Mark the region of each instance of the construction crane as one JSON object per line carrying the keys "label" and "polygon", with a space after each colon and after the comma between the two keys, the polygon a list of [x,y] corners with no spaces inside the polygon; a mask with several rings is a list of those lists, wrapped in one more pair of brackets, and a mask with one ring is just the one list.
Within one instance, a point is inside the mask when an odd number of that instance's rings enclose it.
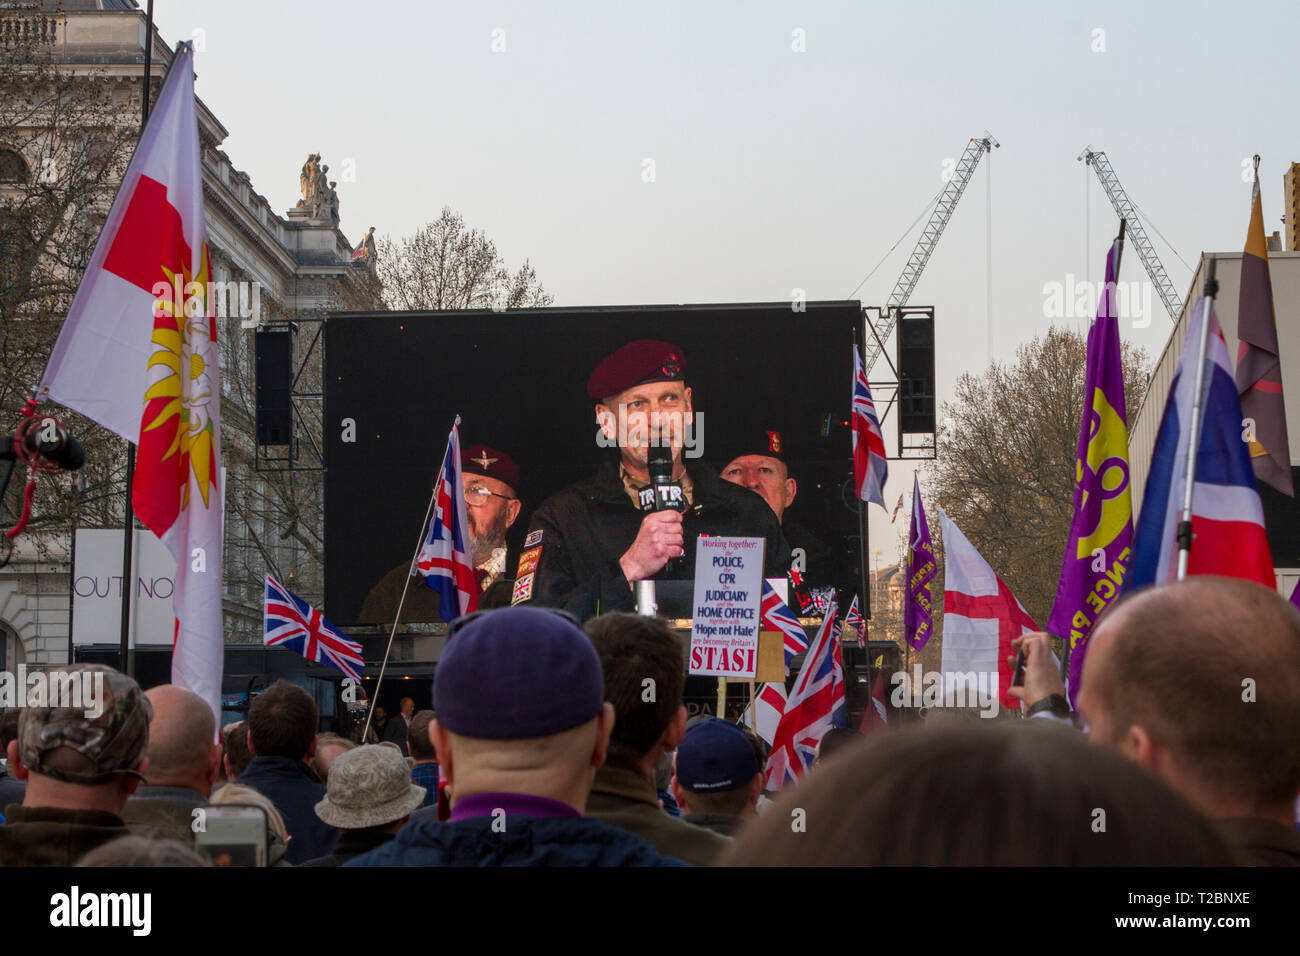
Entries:
{"label": "construction crane", "polygon": [[870,373],[897,321],[897,310],[906,304],[969,182],[984,154],[1000,147],[1000,143],[986,130],[982,137],[971,139],[943,191],[931,216],[880,314],[882,326],[866,344],[865,370]]}
{"label": "construction crane", "polygon": [[1096,151],[1088,144],[1077,157],[1077,161],[1083,161],[1092,168],[1120,219],[1125,222],[1129,240],[1136,249],[1145,268],[1172,319],[1177,322],[1182,309],[1182,301],[1145,232],[1133,204],[1125,192],[1108,160],[1104,151]]}

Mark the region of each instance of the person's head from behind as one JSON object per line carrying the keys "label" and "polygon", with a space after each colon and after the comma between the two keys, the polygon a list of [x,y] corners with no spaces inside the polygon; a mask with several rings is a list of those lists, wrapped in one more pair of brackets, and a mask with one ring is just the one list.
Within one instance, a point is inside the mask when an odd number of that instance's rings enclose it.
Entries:
{"label": "person's head from behind", "polygon": [[677,749],[672,788],[674,798],[687,814],[716,814],[744,817],[751,815],[762,791],[763,777],[757,755],[751,741],[737,725],[714,717],[689,726]]}
{"label": "person's head from behind", "polygon": [[449,782],[455,802],[485,791],[521,793],[557,800],[583,813],[596,770],[604,761],[614,720],[614,708],[604,701],[600,660],[581,629],[567,614],[523,606],[477,613],[454,623],[435,672],[434,691],[437,718],[430,723],[430,737],[438,758],[441,776]]}
{"label": "person's head from behind", "polygon": [[316,815],[324,822],[341,830],[368,831],[376,833],[396,833],[407,821],[411,812],[422,805],[426,789],[412,783],[407,762],[397,749],[379,745],[365,745],[350,750],[338,757],[331,769],[325,797],[315,805]]}
{"label": "person's head from behind", "polygon": [[273,834],[285,848],[290,838],[283,818],[271,800],[260,792],[250,787],[232,783],[215,790],[210,799],[211,805],[249,804],[259,806],[265,812],[269,834]]}
{"label": "person's head from behind", "polygon": [[145,693],[152,707],[153,717],[150,723],[148,748],[149,768],[147,776],[149,785],[188,788],[207,798],[221,770],[222,747],[215,743],[215,718],[210,706],[194,692],[167,683],[152,688]]}
{"label": "person's head from behind", "polygon": [[636,770],[649,779],[661,754],[676,749],[686,730],[687,712],[682,702],[685,679],[685,669],[681,639],[660,619],[628,613],[609,613],[585,622],[585,629],[599,657],[604,676],[604,698],[613,704],[616,717],[609,755],[609,764]]}
{"label": "person's head from behind", "polygon": [[223,765],[227,782],[234,782],[244,771],[253,757],[248,748],[248,733],[246,721],[239,721],[227,725],[223,730]]}
{"label": "person's head from behind", "polygon": [[854,749],[865,742],[863,735],[857,731],[847,728],[832,728],[824,733],[817,745],[812,768],[820,768],[825,761],[837,754]]}
{"label": "person's head from behind", "polygon": [[80,699],[48,702],[84,704],[70,707],[27,707],[21,712],[17,739],[9,743],[7,752],[11,773],[18,779],[28,781],[23,806],[120,812],[126,801],[144,779],[148,768],[149,723],[152,715],[151,704],[134,680],[102,664],[79,664],[47,670],[47,684],[52,694],[80,687]]}
{"label": "person's head from behind", "polygon": [[429,726],[436,716],[433,710],[422,710],[416,712],[411,719],[407,742],[408,752],[414,763],[436,762],[438,756],[429,736]]}
{"label": "person's head from behind", "polygon": [[154,838],[133,834],[109,841],[86,854],[77,862],[76,867],[201,867],[212,866],[211,862],[192,847],[175,840],[164,838]]}
{"label": "person's head from behind", "polygon": [[1263,817],[1294,827],[1293,805],[1300,782],[1300,748],[1295,743],[1300,720],[1300,613],[1275,591],[1252,582],[1205,576],[1134,593],[1112,608],[1098,624],[1090,640],[1078,698],[1079,707],[1093,740],[1115,749],[1157,774],[1211,818]]}
{"label": "person's head from behind", "polygon": [[253,757],[285,757],[298,760],[310,761],[315,752],[318,711],[312,696],[304,689],[281,679],[253,698],[248,711],[248,745]]}
{"label": "person's head from behind", "polygon": [[1116,754],[1088,743],[1077,731],[1047,721],[1011,723],[957,724],[925,730],[874,735],[863,747],[842,754],[782,796],[770,810],[750,823],[721,865],[865,866],[1223,866],[1239,862],[1206,820],[1160,780]]}
{"label": "person's head from behind", "polygon": [[317,736],[316,751],[311,763],[312,768],[322,783],[327,783],[331,768],[336,759],[342,754],[355,748],[357,744],[335,733],[322,733]]}

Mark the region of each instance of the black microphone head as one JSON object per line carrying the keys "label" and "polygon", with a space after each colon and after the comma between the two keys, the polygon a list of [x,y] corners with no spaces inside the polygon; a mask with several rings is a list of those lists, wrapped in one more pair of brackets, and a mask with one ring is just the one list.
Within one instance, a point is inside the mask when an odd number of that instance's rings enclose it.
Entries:
{"label": "black microphone head", "polygon": [[672,481],[673,459],[671,447],[656,443],[650,445],[648,451],[647,466],[651,482]]}
{"label": "black microphone head", "polygon": [[83,467],[85,460],[84,450],[75,439],[68,437],[63,447],[53,459],[63,470],[70,471],[78,470]]}

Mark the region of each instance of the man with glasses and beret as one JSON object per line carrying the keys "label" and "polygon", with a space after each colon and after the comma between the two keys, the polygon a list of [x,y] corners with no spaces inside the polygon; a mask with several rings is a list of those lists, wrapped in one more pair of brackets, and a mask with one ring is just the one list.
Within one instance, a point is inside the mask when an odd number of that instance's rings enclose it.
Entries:
{"label": "man with glasses and beret", "polygon": [[[520,485],[520,470],[510,455],[485,445],[474,445],[462,455],[462,484],[466,500],[472,560],[480,592],[479,607],[490,608],[509,605],[514,577],[506,544],[506,533],[520,515],[521,503],[516,492]],[[369,593],[361,609],[359,620],[363,622],[391,623],[412,567],[408,560],[387,573]],[[441,621],[438,594],[425,586],[417,570],[403,604],[402,623],[436,623]]]}
{"label": "man with glasses and beret", "polygon": [[[686,430],[694,415],[692,389],[686,384],[687,360],[682,350],[670,342],[637,339],[600,361],[586,386],[604,444],[617,445],[619,455],[611,457],[594,478],[553,495],[536,510],[520,556],[512,604],[532,603],[561,608],[584,620],[600,613],[635,610],[634,588],[636,580],[694,580],[695,539],[701,535],[765,538],[765,576],[784,576],[791,560],[777,517],[757,494],[719,479],[715,471],[700,459],[684,457]],[[681,486],[682,510],[651,510],[649,459],[652,445],[668,446],[672,461],[671,480]]]}

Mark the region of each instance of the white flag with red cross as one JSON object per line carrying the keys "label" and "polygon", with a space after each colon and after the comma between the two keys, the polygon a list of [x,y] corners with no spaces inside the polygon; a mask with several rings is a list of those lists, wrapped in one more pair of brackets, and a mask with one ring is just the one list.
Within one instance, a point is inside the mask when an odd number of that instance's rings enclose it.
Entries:
{"label": "white flag with red cross", "polygon": [[1000,700],[1002,706],[1018,710],[1021,702],[1006,695],[1011,685],[1012,669],[1007,657],[1015,658],[1010,642],[1016,637],[1039,628],[1007,586],[947,515],[940,509],[945,557],[944,608],[941,667],[944,677],[943,689],[945,700],[965,675],[976,675],[977,686],[968,686],[964,694],[968,706],[975,707],[974,693],[980,688]]}
{"label": "white flag with red cross", "polygon": [[176,558],[172,682],[198,693],[212,706],[219,727],[223,642],[222,615],[222,495],[220,487],[220,395],[217,345],[204,211],[191,43],[184,42],[177,51],[52,352],[38,394],[82,413],[139,446],[132,498],[136,513]]}

